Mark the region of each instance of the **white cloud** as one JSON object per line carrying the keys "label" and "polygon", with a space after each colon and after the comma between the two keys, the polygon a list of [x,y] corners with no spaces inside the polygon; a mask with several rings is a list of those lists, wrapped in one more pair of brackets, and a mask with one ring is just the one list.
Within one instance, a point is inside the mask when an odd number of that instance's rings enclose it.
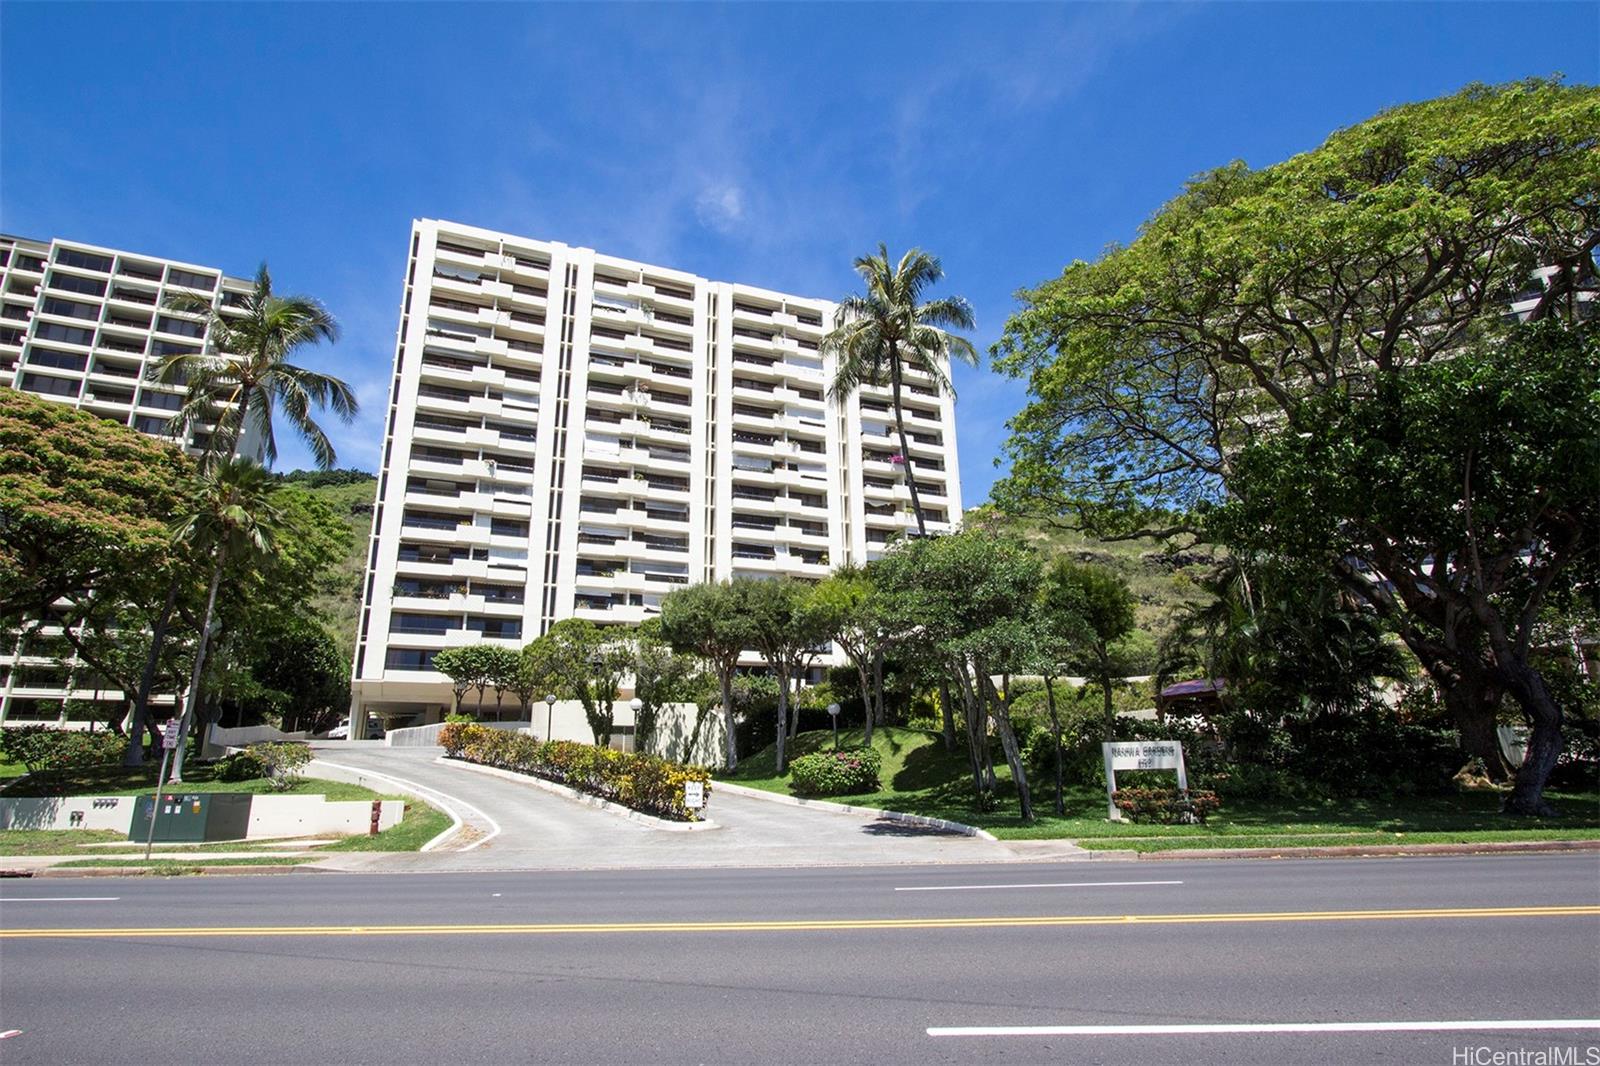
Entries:
{"label": "white cloud", "polygon": [[703,224],[725,235],[734,234],[745,219],[744,193],[737,184],[714,184],[703,189],[695,200],[695,214]]}

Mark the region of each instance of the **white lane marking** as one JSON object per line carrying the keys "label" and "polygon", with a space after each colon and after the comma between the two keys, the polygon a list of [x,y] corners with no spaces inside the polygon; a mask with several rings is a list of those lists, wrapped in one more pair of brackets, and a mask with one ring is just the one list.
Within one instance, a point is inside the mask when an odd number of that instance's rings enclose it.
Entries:
{"label": "white lane marking", "polygon": [[493,827],[490,833],[461,849],[462,852],[473,850],[501,833],[501,826],[479,808],[458,798],[413,781],[359,767],[355,767],[318,758],[325,765],[395,783],[438,798],[441,806],[452,819],[452,826],[423,845],[418,851],[430,851],[463,827],[463,821],[450,804],[454,803],[477,815]]}
{"label": "white lane marking", "polygon": [[1178,885],[1185,883],[1180,880],[1143,880],[1137,881],[1083,882],[1053,883],[999,884],[940,886],[914,886],[893,888],[897,892],[914,892],[1052,888],[1105,887]]}
{"label": "white lane marking", "polygon": [[980,1036],[984,1037],[1009,1036],[1199,1035],[1216,1034],[1356,1032],[1466,1031],[1530,1031],[1600,1029],[1600,1019],[1546,1019],[1542,1020],[1463,1020],[1372,1022],[1137,1025],[1024,1026],[929,1027],[926,1031],[930,1037]]}
{"label": "white lane marking", "polygon": [[10,1030],[0,1031],[0,1039],[6,1039],[21,1035],[22,1030],[18,1029],[12,1029]]}
{"label": "white lane marking", "polygon": [[100,901],[117,901],[121,897],[0,897],[0,903],[35,902],[77,902]]}

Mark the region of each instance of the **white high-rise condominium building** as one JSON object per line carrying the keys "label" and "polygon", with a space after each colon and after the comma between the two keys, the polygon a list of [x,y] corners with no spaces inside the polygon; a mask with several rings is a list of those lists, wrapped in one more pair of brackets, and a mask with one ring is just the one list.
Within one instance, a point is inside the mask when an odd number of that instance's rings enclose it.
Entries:
{"label": "white high-rise condominium building", "polygon": [[[57,239],[48,242],[0,235],[0,384],[70,405],[152,435],[167,436],[171,417],[182,405],[182,388],[148,381],[147,371],[169,353],[202,350],[208,329],[202,317],[168,309],[167,298],[178,293],[206,296],[224,314],[253,289],[253,282],[224,275],[220,269]],[[98,683],[89,669],[74,658],[57,625],[0,635],[0,723],[47,721],[77,726],[102,717],[92,704],[123,699],[120,692]],[[258,433],[246,432],[239,453],[260,460],[261,444]],[[189,432],[182,443],[192,451],[205,446],[204,428]]]}
{"label": "white high-rise condominium building", "polygon": [[[819,350],[835,309],[831,303],[703,277],[581,249],[432,219],[413,224],[354,671],[352,726],[358,732],[372,712],[394,725],[435,720],[450,701],[449,683],[430,666],[440,649],[486,640],[517,647],[569,616],[606,624],[635,624],[655,614],[664,595],[683,584],[740,576],[821,578],[842,562],[873,559],[893,536],[915,528],[886,389],[866,388],[841,406],[827,399],[834,366]],[[961,515],[953,406],[925,372],[912,372],[903,398],[912,460],[930,531],[947,529]]]}

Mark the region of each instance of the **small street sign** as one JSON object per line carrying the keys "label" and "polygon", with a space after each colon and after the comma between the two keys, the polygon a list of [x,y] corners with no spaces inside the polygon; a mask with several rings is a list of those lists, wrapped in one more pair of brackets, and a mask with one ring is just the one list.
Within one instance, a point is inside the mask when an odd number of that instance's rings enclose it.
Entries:
{"label": "small street sign", "polygon": [[180,734],[180,721],[174,718],[166,723],[163,730],[163,748],[170,750],[175,749],[179,746]]}
{"label": "small street sign", "polygon": [[703,809],[705,805],[704,784],[698,781],[685,782],[685,806],[692,810]]}

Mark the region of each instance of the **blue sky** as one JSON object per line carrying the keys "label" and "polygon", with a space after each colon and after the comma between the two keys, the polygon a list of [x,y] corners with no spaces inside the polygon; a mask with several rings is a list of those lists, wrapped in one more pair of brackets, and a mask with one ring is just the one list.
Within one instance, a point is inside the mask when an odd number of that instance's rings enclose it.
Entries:
{"label": "blue sky", "polygon": [[[949,290],[974,302],[981,348],[997,339],[1018,290],[1124,239],[1190,175],[1236,158],[1261,166],[1314,146],[1330,131],[1390,105],[1450,92],[1467,83],[1563,72],[1573,81],[1599,81],[1600,5],[1591,3],[842,5],[24,4],[0,4],[0,230],[28,236],[60,236],[196,261],[246,275],[265,258],[281,289],[322,297],[346,327],[341,344],[305,357],[356,384],[365,410],[358,424],[332,433],[345,465],[375,466],[411,218],[436,216],[595,248],[709,275],[830,298],[855,289],[850,259],[884,241],[897,250],[916,243],[944,257]],[[1021,388],[984,370],[957,373],[961,468],[969,506],[987,495],[1006,420],[1023,402]],[[280,467],[305,464],[304,449],[286,440]]]}

